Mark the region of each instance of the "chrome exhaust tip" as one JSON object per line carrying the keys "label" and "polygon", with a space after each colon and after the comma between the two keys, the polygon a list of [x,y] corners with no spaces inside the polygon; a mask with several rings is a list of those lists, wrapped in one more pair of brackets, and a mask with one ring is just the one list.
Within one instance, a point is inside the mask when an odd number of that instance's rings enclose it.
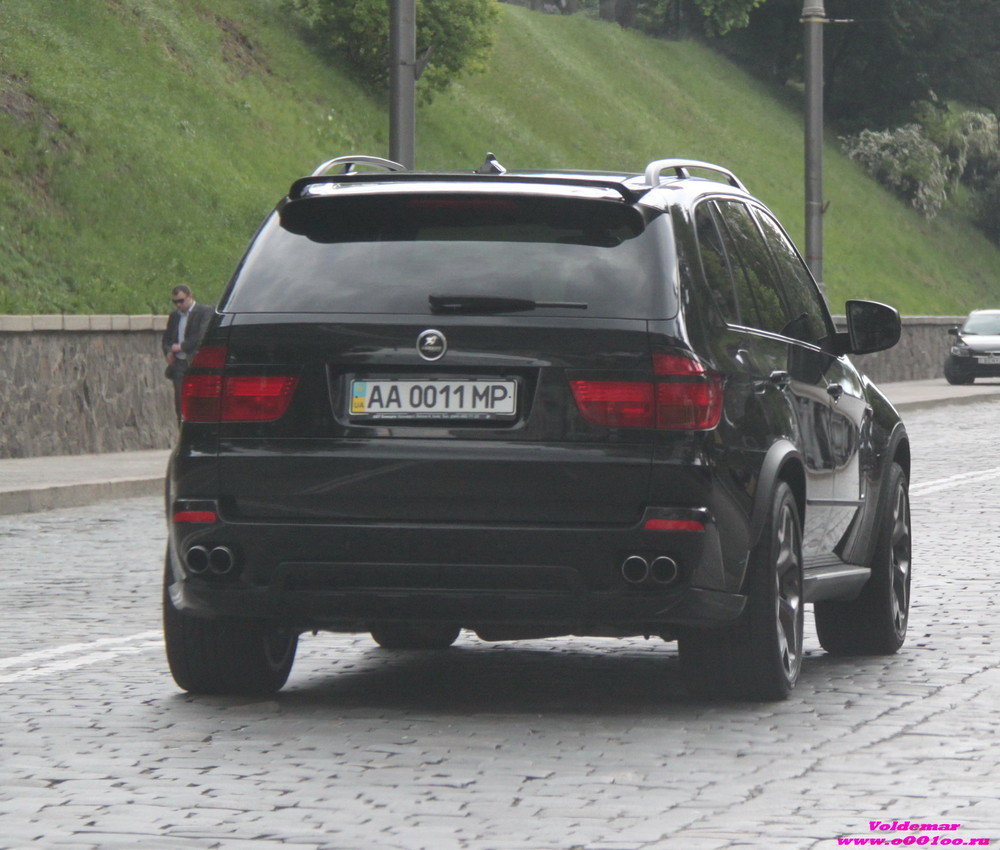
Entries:
{"label": "chrome exhaust tip", "polygon": [[235,558],[232,550],[225,546],[215,546],[208,554],[208,566],[212,573],[219,576],[227,575],[232,571],[235,565]]}
{"label": "chrome exhaust tip", "polygon": [[625,581],[632,584],[641,584],[648,579],[650,572],[650,567],[645,558],[637,555],[633,555],[626,558],[621,566],[621,574]]}
{"label": "chrome exhaust tip", "polygon": [[196,545],[187,550],[185,557],[185,561],[191,573],[200,575],[206,572],[209,567],[210,557],[208,549],[204,546]]}
{"label": "chrome exhaust tip", "polygon": [[680,573],[679,568],[675,560],[666,556],[658,556],[651,563],[649,569],[650,577],[653,582],[662,585],[667,585],[672,584],[677,581]]}

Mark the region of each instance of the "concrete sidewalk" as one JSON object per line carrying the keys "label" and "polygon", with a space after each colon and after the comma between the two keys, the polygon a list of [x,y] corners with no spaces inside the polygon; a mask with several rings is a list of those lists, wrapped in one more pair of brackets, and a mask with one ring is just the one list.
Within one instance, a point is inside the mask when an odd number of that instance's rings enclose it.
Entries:
{"label": "concrete sidewalk", "polygon": [[102,454],[93,454],[0,460],[0,515],[18,514],[91,504],[101,500],[163,494],[164,478],[170,452],[166,449]]}
{"label": "concrete sidewalk", "polygon": [[954,386],[947,383],[944,378],[878,384],[879,388],[884,392],[898,410],[903,414],[908,410],[930,407],[942,404],[954,404],[971,403],[1000,398],[1000,379],[992,379],[965,386]]}
{"label": "concrete sidewalk", "polygon": [[[164,476],[169,456],[168,449],[130,452],[17,459],[0,459],[0,516],[91,504],[99,500],[163,494]],[[1000,399],[1000,380],[966,386],[951,386],[942,379],[880,384],[881,388],[901,412],[943,404],[957,404]]]}

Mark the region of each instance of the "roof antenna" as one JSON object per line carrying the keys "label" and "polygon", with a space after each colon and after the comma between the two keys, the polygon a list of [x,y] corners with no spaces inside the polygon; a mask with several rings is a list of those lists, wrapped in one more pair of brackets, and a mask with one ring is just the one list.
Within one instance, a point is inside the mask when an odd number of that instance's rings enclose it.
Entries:
{"label": "roof antenna", "polygon": [[507,173],[507,169],[498,162],[495,156],[492,152],[488,152],[485,161],[480,167],[476,169],[475,173],[482,175],[502,175]]}

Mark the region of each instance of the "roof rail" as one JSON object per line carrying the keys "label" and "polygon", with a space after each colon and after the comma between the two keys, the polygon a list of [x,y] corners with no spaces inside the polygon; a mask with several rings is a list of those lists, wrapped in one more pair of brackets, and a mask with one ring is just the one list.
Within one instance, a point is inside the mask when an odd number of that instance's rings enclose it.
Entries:
{"label": "roof rail", "polygon": [[745,186],[731,171],[716,165],[702,161],[679,159],[663,159],[650,162],[645,168],[645,181],[652,188],[660,185],[662,171],[673,170],[677,179],[689,177],[688,169],[693,168],[710,171],[722,175],[730,185],[743,191],[747,191]]}
{"label": "roof rail", "polygon": [[382,169],[386,171],[399,172],[407,170],[405,166],[394,161],[378,157],[365,155],[348,155],[331,159],[323,163],[315,169],[311,176],[324,176],[337,166],[343,166],[342,174],[353,173],[355,165],[366,165]]}

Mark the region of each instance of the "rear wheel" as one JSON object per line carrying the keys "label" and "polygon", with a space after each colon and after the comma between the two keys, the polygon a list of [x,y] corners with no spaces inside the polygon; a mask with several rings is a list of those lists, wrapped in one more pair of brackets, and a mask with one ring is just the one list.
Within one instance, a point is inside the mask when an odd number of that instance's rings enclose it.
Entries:
{"label": "rear wheel", "polygon": [[275,693],[285,684],[292,668],[298,643],[298,635],[295,631],[261,621],[240,618],[206,619],[195,617],[175,608],[169,592],[171,573],[168,560],[164,579],[163,598],[163,625],[168,663],[175,682],[187,692],[203,694],[244,694],[257,695]]}
{"label": "rear wheel", "polygon": [[444,624],[384,623],[371,628],[371,637],[382,647],[388,649],[445,649],[452,645],[460,634],[460,627]]}
{"label": "rear wheel", "polygon": [[910,598],[911,570],[911,529],[907,478],[902,468],[894,462],[890,471],[887,493],[882,504],[874,553],[871,565],[871,577],[855,600],[817,602],[814,607],[818,638],[823,648],[832,654],[849,655],[879,655],[895,653],[903,644],[907,630]]}
{"label": "rear wheel", "polygon": [[789,486],[782,481],[777,487],[768,524],[750,557],[746,589],[748,600],[744,612],[734,624],[725,628],[686,631],[678,640],[682,675],[689,689],[699,696],[721,698],[772,701],[787,699],[801,670],[804,614],[802,594],[801,524],[797,504]]}

